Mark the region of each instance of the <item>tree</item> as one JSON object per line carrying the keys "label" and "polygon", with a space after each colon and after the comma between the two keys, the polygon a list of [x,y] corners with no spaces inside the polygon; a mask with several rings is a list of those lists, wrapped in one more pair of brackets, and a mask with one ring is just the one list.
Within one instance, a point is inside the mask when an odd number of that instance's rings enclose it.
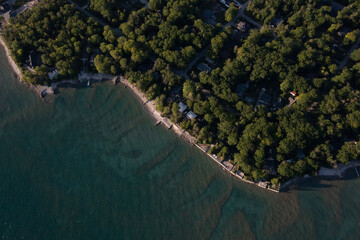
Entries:
{"label": "tree", "polygon": [[149,0],[148,5],[148,6],[150,10],[155,11],[159,9],[161,9],[161,8],[164,4],[165,3],[164,0]]}
{"label": "tree", "polygon": [[290,178],[294,176],[293,170],[291,169],[290,164],[286,162],[282,162],[278,167],[278,171],[279,175],[286,178]]}
{"label": "tree", "polygon": [[341,148],[338,153],[337,156],[338,161],[339,161],[342,163],[347,164],[351,161],[357,159],[360,155],[360,149],[359,144],[357,144],[354,142],[346,142]]}
{"label": "tree", "polygon": [[194,82],[190,81],[191,80],[186,80],[183,85],[183,95],[185,98],[189,98],[192,99],[195,95],[195,86]]}
{"label": "tree", "polygon": [[228,22],[232,21],[236,16],[238,12],[238,10],[234,3],[231,3],[229,7],[225,13],[225,20]]}
{"label": "tree", "polygon": [[272,178],[271,181],[272,186],[277,187],[279,184],[279,179],[277,178]]}
{"label": "tree", "polygon": [[359,48],[355,50],[350,54],[352,55],[350,55],[352,60],[358,62],[360,61],[360,48]]}
{"label": "tree", "polygon": [[178,103],[174,102],[172,106],[172,111],[173,115],[177,116],[179,113],[180,108]]}

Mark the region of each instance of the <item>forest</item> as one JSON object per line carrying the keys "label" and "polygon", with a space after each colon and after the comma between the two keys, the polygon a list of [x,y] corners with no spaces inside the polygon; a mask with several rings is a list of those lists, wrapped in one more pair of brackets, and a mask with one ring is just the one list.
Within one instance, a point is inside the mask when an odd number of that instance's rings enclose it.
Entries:
{"label": "forest", "polygon": [[[62,78],[77,75],[81,68],[81,55],[85,47],[88,53],[97,52],[91,71],[124,76],[138,87],[150,100],[155,99],[157,110],[197,138],[197,142],[210,147],[209,152],[222,160],[230,159],[236,166],[235,170],[242,171],[248,180],[267,180],[276,185],[289,179],[318,171],[321,166],[334,167],[341,163],[346,164],[360,156],[359,138],[360,134],[360,47],[349,53],[356,46],[360,33],[360,2],[355,0],[338,1],[335,8],[332,1],[278,0],[251,0],[244,14],[263,26],[259,28],[250,24],[250,30],[237,30],[236,23],[246,20],[236,19],[239,8],[232,4],[227,8],[216,0],[149,0],[147,8],[135,1],[127,5],[124,1],[91,0],[89,10],[95,12],[110,25],[102,28],[92,19],[84,16],[62,0],[51,1],[45,0],[32,10],[13,20],[12,24],[6,27],[3,34],[14,55],[16,62],[23,66],[31,50],[41,53],[42,66],[36,67],[33,73],[25,73],[31,83],[50,83],[45,74],[47,69],[57,67]],[[203,13],[215,12],[213,19],[217,24],[210,24]],[[198,70],[195,65],[206,61],[209,70]],[[190,120],[185,113],[190,110],[198,116]],[[180,102],[188,107],[184,113],[179,111]],[[117,35],[113,28],[120,28],[122,35]],[[243,88],[245,93],[240,95],[238,88]]]}
{"label": "forest", "polygon": [[23,66],[29,58],[30,54],[36,52],[37,57],[41,59],[31,72],[25,71],[25,79],[31,83],[49,83],[47,72],[49,68],[56,68],[59,72],[60,78],[76,77],[79,74],[82,67],[81,58],[84,49],[89,52],[99,47],[102,40],[103,29],[93,19],[84,17],[71,4],[65,4],[63,0],[42,1],[39,6],[11,20],[12,24],[5,27],[3,31],[3,35],[7,42],[15,61],[18,65]]}

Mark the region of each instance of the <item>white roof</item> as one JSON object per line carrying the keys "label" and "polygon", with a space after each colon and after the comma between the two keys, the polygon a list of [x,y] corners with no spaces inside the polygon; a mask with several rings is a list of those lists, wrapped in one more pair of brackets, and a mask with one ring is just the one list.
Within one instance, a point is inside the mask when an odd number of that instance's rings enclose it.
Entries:
{"label": "white roof", "polygon": [[59,73],[57,69],[52,72],[48,73],[50,80],[54,79]]}
{"label": "white roof", "polygon": [[189,111],[186,116],[190,119],[194,119],[198,116],[196,114],[191,111]]}
{"label": "white roof", "polygon": [[184,112],[187,108],[187,107],[184,103],[180,102],[179,104],[180,110],[179,108],[179,112]]}

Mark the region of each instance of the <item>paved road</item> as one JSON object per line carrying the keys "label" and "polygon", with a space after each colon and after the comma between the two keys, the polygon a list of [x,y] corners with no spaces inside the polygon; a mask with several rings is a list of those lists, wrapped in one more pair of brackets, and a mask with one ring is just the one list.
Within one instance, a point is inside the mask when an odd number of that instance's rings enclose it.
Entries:
{"label": "paved road", "polygon": [[[201,52],[196,55],[184,70],[174,70],[175,73],[185,78],[189,78],[188,74],[187,73],[200,59],[201,58],[206,55],[207,51],[210,49],[211,45],[206,46]],[[260,29],[262,26],[258,23],[245,15],[245,11],[248,5],[251,0],[248,0],[245,4],[241,5],[240,10],[239,10],[237,15],[233,20],[226,24],[222,26],[222,31],[224,31],[226,27],[230,26],[235,23],[236,20],[240,17],[244,18],[247,21],[254,25],[258,28]],[[86,7],[81,7],[71,0],[67,0],[69,3],[74,5],[79,11],[83,13],[87,16],[92,18],[96,21],[102,26],[108,26],[108,24],[107,24],[86,10]],[[112,28],[118,37],[122,35],[121,30],[119,29]]]}
{"label": "paved road", "polygon": [[254,25],[259,29],[263,26],[249,17],[245,15],[245,11],[247,7],[251,0],[248,0],[246,3],[241,6],[240,12],[240,16],[244,18],[245,20]]}
{"label": "paved road", "polygon": [[[251,0],[248,0],[245,4],[241,5],[240,9],[238,12],[237,16],[233,18],[233,20],[229,22],[222,26],[222,31],[224,31],[226,27],[233,25],[238,18],[241,17],[245,19],[247,21],[254,25],[259,29],[262,27],[260,24],[250,18],[245,15],[245,11],[248,5]],[[200,59],[201,58],[206,55],[207,51],[210,49],[211,45],[208,45],[208,46],[201,51],[201,52],[196,55],[194,59],[190,62],[186,68],[186,69],[179,71],[175,71],[175,73],[185,78],[189,78],[187,74],[188,71],[193,67],[195,63],[197,63]]]}
{"label": "paved road", "polygon": [[[71,0],[67,0],[70,4],[74,5],[79,11],[83,13],[87,16],[94,19],[96,21],[102,26],[108,26],[108,24],[107,24],[89,12],[84,8],[81,7]],[[111,28],[115,33],[117,36],[118,37],[122,35],[121,30],[117,28]]]}
{"label": "paved road", "polygon": [[359,48],[360,42],[360,37],[359,37],[356,42],[353,46],[348,52],[346,56],[339,64],[338,69],[341,70],[345,67],[348,62],[350,58],[351,53],[358,48]]}

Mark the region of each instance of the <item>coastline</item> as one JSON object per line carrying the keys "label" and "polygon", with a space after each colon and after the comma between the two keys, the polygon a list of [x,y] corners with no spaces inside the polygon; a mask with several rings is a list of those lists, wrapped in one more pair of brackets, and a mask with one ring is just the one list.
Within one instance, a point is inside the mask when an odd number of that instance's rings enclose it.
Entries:
{"label": "coastline", "polygon": [[[196,138],[192,136],[186,131],[182,129],[177,125],[172,123],[167,117],[162,117],[160,112],[156,110],[155,104],[155,100],[148,100],[144,94],[138,90],[135,84],[132,84],[122,76],[119,76],[119,80],[126,88],[130,88],[140,101],[154,118],[155,120],[163,123],[168,129],[172,129],[180,138],[182,138],[189,143],[195,146],[205,153],[212,160],[218,164],[221,168],[229,173],[233,176],[242,181],[270,191],[278,193],[283,191],[291,185],[299,182],[305,179],[317,177],[337,177],[342,178],[345,171],[353,167],[360,167],[360,161],[356,160],[351,161],[348,165],[339,164],[338,168],[334,168],[330,169],[329,168],[321,167],[317,174],[313,176],[307,175],[300,177],[295,178],[288,181],[280,185],[279,189],[275,189],[270,187],[268,182],[259,182],[251,181],[246,179],[241,171],[232,171],[234,165],[228,166],[221,161],[214,155],[209,154],[206,150],[196,143]],[[114,84],[116,84],[117,80],[114,80]]]}
{"label": "coastline", "polygon": [[[44,86],[38,86],[27,83],[23,81],[22,72],[12,58],[10,51],[6,45],[1,35],[0,36],[0,44],[5,48],[5,53],[12,68],[18,77],[19,81],[24,84],[35,90],[42,99],[47,94],[54,94],[57,89],[60,85],[67,84],[73,85],[75,86],[80,83],[84,80],[88,80],[93,79],[100,82],[104,79],[112,79],[114,84],[116,84],[118,80],[126,87],[130,88],[140,101],[156,120],[163,123],[168,129],[172,129],[179,137],[183,139],[187,142],[195,146],[201,150],[207,155],[223,169],[240,180],[244,182],[250,183],[265,189],[276,192],[280,192],[277,189],[268,188],[267,184],[263,184],[247,180],[246,180],[241,172],[237,171],[235,173],[231,170],[233,166],[229,168],[218,160],[216,156],[213,156],[206,151],[197,144],[196,143],[196,138],[192,136],[186,131],[180,128],[177,124],[173,124],[168,118],[162,117],[160,112],[156,110],[155,101],[153,100],[148,100],[146,96],[136,88],[135,84],[132,84],[127,80],[123,76],[115,77],[111,75],[101,74],[86,74],[78,79],[81,80],[64,80],[56,83],[52,83],[50,87]],[[80,78],[83,77],[82,81]]]}
{"label": "coastline", "polygon": [[24,81],[22,72],[18,65],[15,62],[11,56],[11,52],[7,46],[3,38],[1,32],[0,35],[0,46],[1,44],[5,51],[5,54],[12,69],[16,75],[19,82],[24,85],[30,88],[34,91],[44,100],[43,97],[43,92],[45,89],[47,93],[51,93],[52,92],[48,92],[48,89],[44,87],[46,86],[34,85],[30,84]]}
{"label": "coastline", "polygon": [[196,138],[176,124],[172,123],[170,119],[166,117],[162,117],[160,112],[156,110],[155,101],[153,100],[148,100],[146,96],[142,92],[137,89],[136,85],[131,83],[122,76],[115,76],[107,74],[80,74],[78,80],[73,79],[52,83],[50,87],[38,85],[33,85],[28,83],[23,80],[22,72],[11,56],[11,53],[0,33],[0,44],[4,47],[7,58],[20,83],[24,84],[34,90],[44,101],[44,96],[47,94],[55,94],[55,92],[59,86],[65,84],[76,85],[84,81],[95,82],[102,82],[102,80],[112,80],[115,86],[117,82],[121,82],[126,88],[130,88],[140,101],[154,118],[155,120],[164,124],[168,129],[172,129],[178,136],[190,144],[194,145],[206,154],[211,159],[218,164],[221,168],[229,173],[243,182],[249,183],[262,188],[278,193],[289,187],[291,185],[307,178],[320,176],[321,177],[336,177],[343,178],[343,173],[348,169],[354,167],[360,167],[360,161],[356,160],[352,161],[347,165],[340,164],[338,168],[334,168],[332,169],[321,167],[317,175],[313,176],[306,175],[302,177],[298,177],[290,180],[280,185],[279,189],[276,189],[269,187],[269,182],[258,182],[247,180],[241,171],[233,171],[234,165],[233,165],[227,161],[220,161],[216,155],[211,155],[206,150],[196,143]]}
{"label": "coastline", "polygon": [[186,141],[191,144],[195,146],[205,153],[211,159],[218,164],[221,168],[240,180],[247,183],[254,184],[254,185],[274,192],[279,192],[278,190],[268,187],[268,182],[256,182],[245,179],[245,178],[242,172],[238,171],[232,172],[234,165],[226,166],[230,164],[229,163],[226,165],[222,163],[224,161],[221,161],[214,155],[209,154],[206,150],[196,143],[196,138],[192,136],[185,130],[181,129],[178,125],[174,124],[166,117],[162,117],[160,112],[156,110],[155,104],[155,100],[148,100],[144,94],[137,89],[135,84],[131,84],[125,77],[120,76],[120,82],[126,87],[132,90],[132,91],[137,97],[140,101],[151,114],[156,121],[159,121],[165,125],[168,129],[172,129],[178,136]]}
{"label": "coastline", "polygon": [[290,180],[280,185],[280,191],[284,190],[288,188],[292,185],[306,179],[318,177],[322,178],[333,179],[333,178],[340,179],[344,178],[344,173],[349,169],[353,168],[360,167],[360,160],[354,160],[347,164],[348,165],[343,164],[339,164],[337,168],[330,168],[320,167],[319,172],[318,170],[317,175],[311,176],[307,174],[301,177],[298,177]]}
{"label": "coastline", "polygon": [[19,82],[35,91],[39,97],[41,97],[45,101],[44,97],[48,94],[55,94],[55,92],[60,85],[68,84],[76,86],[76,85],[85,81],[96,82],[100,82],[104,79],[109,81],[115,77],[113,75],[105,74],[86,74],[88,73],[79,74],[79,80],[72,79],[64,80],[57,82],[52,83],[51,86],[41,85],[35,85],[25,82],[23,78],[23,74],[20,68],[15,62],[11,56],[11,52],[7,46],[0,32],[0,44],[4,48],[6,56],[11,67],[15,73]]}
{"label": "coastline", "polygon": [[20,69],[13,59],[12,59],[10,51],[7,46],[3,38],[2,39],[2,34],[0,34],[0,43],[3,47],[5,50],[5,54],[13,70],[17,76],[20,82],[24,82],[23,79],[22,73]]}

